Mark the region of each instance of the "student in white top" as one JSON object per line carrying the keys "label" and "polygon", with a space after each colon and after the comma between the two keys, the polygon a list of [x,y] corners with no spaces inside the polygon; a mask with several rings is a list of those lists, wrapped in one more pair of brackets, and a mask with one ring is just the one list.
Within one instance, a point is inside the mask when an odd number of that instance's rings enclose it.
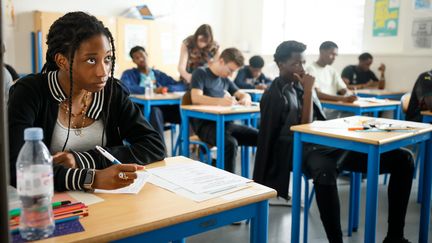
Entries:
{"label": "student in white top", "polygon": [[[350,93],[345,83],[342,79],[340,74],[331,66],[333,63],[338,53],[338,47],[335,42],[326,41],[321,44],[319,49],[320,53],[318,60],[309,65],[306,69],[306,73],[307,73],[315,77],[315,88],[317,95],[320,100],[340,101],[353,103],[357,98],[356,96]],[[340,111],[336,113],[327,109],[324,109],[328,119],[339,117],[342,115]]]}

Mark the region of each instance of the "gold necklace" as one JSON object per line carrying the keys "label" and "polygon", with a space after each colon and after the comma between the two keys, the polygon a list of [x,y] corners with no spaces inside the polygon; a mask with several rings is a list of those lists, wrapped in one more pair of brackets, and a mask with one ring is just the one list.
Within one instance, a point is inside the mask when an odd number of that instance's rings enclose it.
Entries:
{"label": "gold necklace", "polygon": [[[61,107],[65,112],[66,116],[67,114],[68,116],[70,111],[71,116],[71,126],[74,130],[74,135],[82,137],[83,135],[82,130],[85,124],[88,105],[88,101],[89,93],[91,92],[86,92],[82,100],[83,107],[81,111],[77,114],[73,114],[69,109],[68,103],[68,99],[67,99],[61,103]],[[81,126],[77,126],[80,121],[74,121],[74,119],[81,115]]]}

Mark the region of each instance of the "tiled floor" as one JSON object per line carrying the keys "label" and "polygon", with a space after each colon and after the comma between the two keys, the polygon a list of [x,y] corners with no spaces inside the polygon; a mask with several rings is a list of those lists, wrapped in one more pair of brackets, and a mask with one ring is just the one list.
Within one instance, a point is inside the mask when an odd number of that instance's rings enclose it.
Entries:
{"label": "tiled floor", "polygon": [[[191,237],[187,239],[187,243],[232,243],[249,242],[249,226],[244,224],[237,226],[231,225]],[[291,208],[279,206],[271,206],[269,214],[269,242],[274,243],[290,242],[291,232]],[[339,192],[341,203],[341,223],[343,228],[344,238],[344,242],[351,243],[358,243],[363,242],[364,228],[363,226],[364,222],[365,194],[366,182],[362,183],[362,200],[360,216],[360,226],[358,232],[354,233],[352,237],[347,237],[347,232],[348,210],[347,206],[349,191],[349,185],[347,180],[339,179]],[[420,213],[420,205],[416,203],[417,189],[417,180],[413,184],[410,202],[406,219],[405,234],[406,238],[413,242],[418,242],[418,237]],[[377,242],[381,242],[385,236],[387,229],[387,187],[382,184],[379,188],[379,203],[377,229]],[[314,200],[309,213],[309,242],[327,242],[323,228],[320,219],[318,209]],[[240,161],[237,161],[237,166],[238,174],[240,174]],[[430,240],[432,236],[432,229],[429,232]],[[384,181],[381,175],[380,182]],[[253,156],[250,163],[254,162]],[[253,164],[250,168],[253,169]]]}

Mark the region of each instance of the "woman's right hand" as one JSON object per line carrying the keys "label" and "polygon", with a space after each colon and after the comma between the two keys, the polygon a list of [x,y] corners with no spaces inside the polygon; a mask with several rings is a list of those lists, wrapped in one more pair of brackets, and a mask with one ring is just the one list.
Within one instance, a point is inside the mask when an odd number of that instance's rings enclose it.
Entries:
{"label": "woman's right hand", "polygon": [[[111,190],[120,188],[128,186],[133,183],[137,176],[136,171],[144,169],[144,166],[133,164],[116,164],[102,170],[98,170],[96,171],[93,185],[93,189],[100,189]],[[127,179],[123,179],[119,177],[119,174],[123,172],[126,175]]]}

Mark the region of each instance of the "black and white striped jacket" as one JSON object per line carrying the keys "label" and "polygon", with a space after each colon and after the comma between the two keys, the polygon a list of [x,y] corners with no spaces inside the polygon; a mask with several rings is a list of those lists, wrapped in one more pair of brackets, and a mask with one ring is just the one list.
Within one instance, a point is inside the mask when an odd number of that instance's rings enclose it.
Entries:
{"label": "black and white striped jacket", "polygon": [[[114,80],[109,116],[107,120],[108,103],[111,86],[109,81],[105,88],[97,93],[93,93],[93,99],[86,116],[96,120],[101,118],[106,129],[106,150],[124,163],[146,164],[164,159],[166,154],[164,145],[159,135],[143,117],[139,108],[130,101],[128,94],[122,87],[118,80]],[[25,128],[32,127],[41,127],[44,132],[44,143],[50,145],[55,124],[57,120],[59,104],[67,98],[59,83],[56,72],[51,72],[44,74],[32,74],[18,80],[12,87],[10,91],[8,106],[9,125],[10,177],[10,184],[16,186],[16,160],[20,149],[24,143],[23,136]],[[78,168],[67,168],[60,165],[54,165],[54,187],[56,191],[75,190],[82,190],[87,169],[104,169],[112,164],[96,150],[92,149],[87,151],[70,151],[74,154]],[[123,146],[123,140],[127,141],[131,145]]]}

